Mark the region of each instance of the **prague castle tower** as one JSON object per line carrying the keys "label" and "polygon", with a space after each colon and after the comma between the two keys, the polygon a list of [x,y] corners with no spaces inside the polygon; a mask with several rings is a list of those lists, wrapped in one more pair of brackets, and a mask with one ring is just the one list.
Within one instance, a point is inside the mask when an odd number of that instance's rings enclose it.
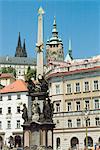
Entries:
{"label": "prague castle tower", "polygon": [[63,61],[64,59],[63,45],[62,41],[58,36],[58,34],[56,22],[56,18],[54,16],[54,21],[53,25],[52,36],[48,41],[47,39],[46,48],[46,55],[47,63],[49,63],[49,61]]}

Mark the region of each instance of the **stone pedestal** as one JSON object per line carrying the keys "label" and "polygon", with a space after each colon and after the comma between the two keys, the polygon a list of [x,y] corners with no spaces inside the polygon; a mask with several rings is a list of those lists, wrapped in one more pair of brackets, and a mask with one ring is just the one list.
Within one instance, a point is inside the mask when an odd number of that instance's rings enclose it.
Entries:
{"label": "stone pedestal", "polygon": [[36,122],[32,122],[28,124],[24,124],[23,127],[23,132],[24,130],[23,134],[23,138],[24,136],[23,141],[24,139],[23,143],[24,143],[23,147],[28,147],[30,148],[36,146],[40,146],[40,145],[42,146],[49,147],[53,148],[53,129],[55,126],[55,124],[51,123],[44,123]]}

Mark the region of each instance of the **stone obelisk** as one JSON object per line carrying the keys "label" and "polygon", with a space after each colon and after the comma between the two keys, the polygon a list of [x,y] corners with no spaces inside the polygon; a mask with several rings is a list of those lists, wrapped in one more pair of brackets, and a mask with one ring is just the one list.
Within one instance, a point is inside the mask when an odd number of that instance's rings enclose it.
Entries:
{"label": "stone obelisk", "polygon": [[37,79],[39,74],[43,75],[43,17],[44,11],[41,6],[38,11],[38,30],[37,41],[36,45],[37,53]]}

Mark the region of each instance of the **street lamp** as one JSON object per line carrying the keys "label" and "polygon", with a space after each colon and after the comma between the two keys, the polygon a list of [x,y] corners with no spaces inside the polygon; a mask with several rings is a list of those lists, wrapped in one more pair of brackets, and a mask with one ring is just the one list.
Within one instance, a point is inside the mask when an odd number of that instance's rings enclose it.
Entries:
{"label": "street lamp", "polygon": [[88,150],[88,122],[86,121],[88,121],[89,109],[88,111],[86,107],[85,111],[85,115],[86,125],[86,132],[85,130],[86,136],[86,150]]}

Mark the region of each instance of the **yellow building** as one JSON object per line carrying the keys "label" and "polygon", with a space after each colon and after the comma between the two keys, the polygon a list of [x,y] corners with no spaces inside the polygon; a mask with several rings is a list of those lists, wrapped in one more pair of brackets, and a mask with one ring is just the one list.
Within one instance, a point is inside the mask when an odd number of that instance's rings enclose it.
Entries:
{"label": "yellow building", "polygon": [[86,144],[88,141],[88,148],[100,143],[100,55],[87,59],[76,59],[69,61],[63,63],[53,62],[49,65],[49,73],[48,71],[47,76],[49,83],[50,91],[50,95],[51,99],[54,104],[54,122],[56,123],[56,127],[54,130],[54,150],[60,149],[63,150],[67,150],[71,148],[76,149],[84,149],[87,144]]}

